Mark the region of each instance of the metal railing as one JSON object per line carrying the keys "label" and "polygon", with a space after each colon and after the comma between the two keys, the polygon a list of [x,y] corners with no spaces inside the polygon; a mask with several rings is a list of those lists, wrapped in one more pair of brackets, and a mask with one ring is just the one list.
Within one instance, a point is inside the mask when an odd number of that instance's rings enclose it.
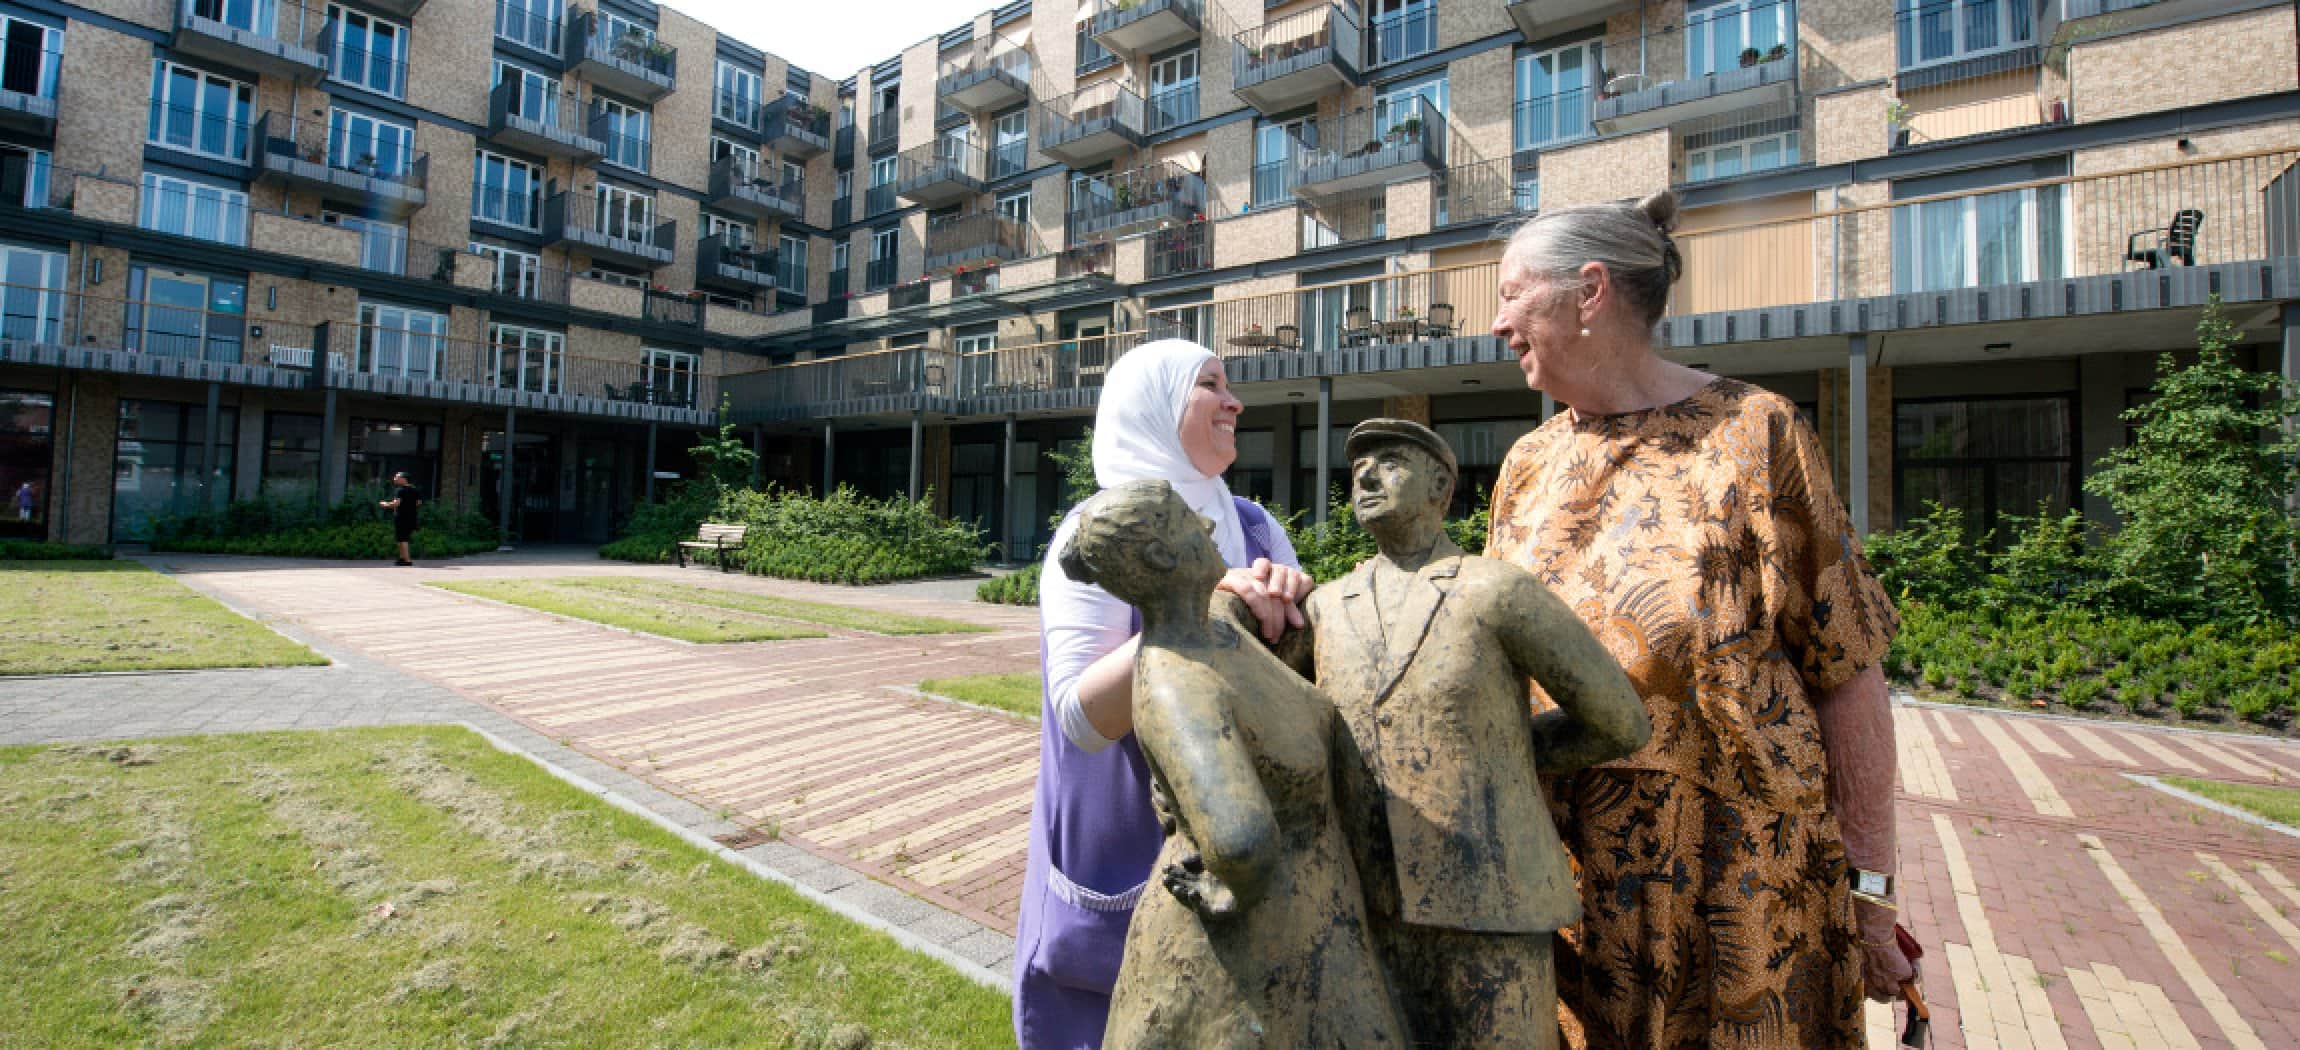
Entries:
{"label": "metal railing", "polygon": [[603,102],[595,99],[590,108],[589,127],[604,145],[602,160],[643,174],[651,169],[651,130],[646,134],[617,131],[618,123]]}
{"label": "metal railing", "polygon": [[408,82],[408,61],[390,52],[349,46],[341,43],[339,36],[331,33],[327,46],[329,57],[329,77],[340,82],[352,84],[395,98],[404,98]]}
{"label": "metal railing", "polygon": [[251,121],[218,115],[186,106],[163,104],[155,99],[150,105],[151,115],[146,138],[151,144],[242,164],[249,162],[254,125]]}
{"label": "metal railing", "polygon": [[[2016,0],[1923,0],[1917,4],[1896,4],[1895,27],[1897,69],[1906,71],[1991,55],[2007,55],[2036,45],[2036,19],[2033,5]],[[2033,65],[2039,56],[2031,52],[2024,64]]]}
{"label": "metal railing", "polygon": [[936,347],[910,347],[835,356],[769,367],[726,376],[725,386],[748,404],[764,404],[785,409],[838,402],[921,395],[955,396],[957,354]]}
{"label": "metal railing", "polygon": [[897,186],[906,188],[952,181],[980,182],[985,178],[986,160],[985,151],[971,143],[947,138],[938,138],[933,141],[898,154]]}
{"label": "metal railing", "polygon": [[314,119],[302,119],[274,111],[265,113],[257,124],[256,140],[261,143],[267,165],[274,162],[269,158],[285,158],[323,166],[329,172],[395,184],[418,192],[427,189],[429,153],[373,140],[357,142],[350,138],[348,128]]}
{"label": "metal railing", "polygon": [[1213,262],[1214,222],[1199,220],[1152,233],[1143,242],[1146,258],[1145,272],[1151,280],[1211,269]]}
{"label": "metal railing", "polygon": [[496,7],[495,32],[497,37],[537,52],[553,56],[562,55],[561,39],[562,25],[559,20],[539,12],[498,0]]}
{"label": "metal railing", "polygon": [[1022,174],[1027,168],[1028,143],[1023,139],[995,144],[986,152],[987,178],[994,181]]}
{"label": "metal railing", "polygon": [[702,327],[706,299],[698,292],[683,293],[660,291],[651,288],[642,290],[642,317],[648,321],[687,327]]}
{"label": "metal railing", "polygon": [[187,189],[147,183],[138,187],[138,226],[143,229],[201,240],[243,246],[248,244],[251,211],[245,194],[201,184]]}
{"label": "metal railing", "polygon": [[1369,55],[1369,65],[1378,67],[1427,54],[1437,49],[1438,26],[1435,3],[1425,3],[1375,16],[1372,20],[1371,31],[1372,46]]}
{"label": "metal railing", "polygon": [[1515,195],[1515,166],[1509,158],[1502,158],[1446,168],[1433,182],[1431,225],[1433,229],[1462,224],[1486,222],[1510,216],[1519,210]]}
{"label": "metal railing", "polygon": [[1235,34],[1233,68],[1237,87],[1245,88],[1323,64],[1337,64],[1355,74],[1365,54],[1364,32],[1354,7],[1332,3]]}
{"label": "metal railing", "polygon": [[1111,276],[1115,274],[1116,247],[1112,240],[1102,239],[1071,245],[1056,254],[1056,278],[1063,279],[1090,276]]}
{"label": "metal railing", "polygon": [[1577,141],[1594,135],[1593,108],[1596,92],[1586,87],[1536,97],[1518,99],[1513,106],[1513,149],[1518,151],[1537,150]]}
{"label": "metal railing", "polygon": [[1020,259],[1039,254],[1036,236],[1030,225],[999,212],[979,212],[970,214],[937,217],[927,224],[924,241],[925,269],[931,273],[962,265]]}
{"label": "metal railing", "polygon": [[1497,307],[1498,262],[1485,262],[1356,280],[1307,285],[1281,292],[1225,299],[1146,313],[1144,327],[1153,332],[1187,331],[1225,359],[1247,358],[1275,352],[1320,351],[1485,333]]}
{"label": "metal railing", "polygon": [[942,57],[937,66],[938,95],[948,95],[968,85],[994,76],[1010,78],[1027,90],[1031,80],[1032,56],[1029,50],[1001,37],[992,36],[973,41]]}
{"label": "metal railing", "polygon": [[1155,88],[1146,99],[1147,107],[1148,130],[1154,133],[1183,125],[1199,119],[1200,115],[1199,81],[1193,80],[1184,84]]}
{"label": "metal railing", "polygon": [[1085,25],[1080,25],[1075,33],[1076,75],[1084,76],[1119,63],[1119,58],[1094,39]]}
{"label": "metal railing", "polygon": [[767,206],[796,213],[804,210],[804,175],[796,171],[784,171],[780,180],[769,178],[763,170],[765,163],[737,154],[730,154],[713,162],[709,171],[708,186],[712,199],[740,196]]}
{"label": "metal railing", "polygon": [[1105,175],[1072,178],[1066,220],[1072,238],[1123,235],[1158,226],[1203,219],[1208,211],[1208,192],[1202,177],[1169,160],[1152,165]]}
{"label": "metal railing", "polygon": [[612,33],[609,21],[595,12],[579,11],[572,16],[569,31],[582,47],[581,58],[625,68],[647,81],[675,79],[677,49],[642,27],[633,26],[620,33]]}
{"label": "metal railing", "polygon": [[763,107],[759,117],[759,125],[767,137],[772,138],[795,136],[802,137],[818,150],[829,148],[831,115],[828,111],[801,99],[787,95]]}
{"label": "metal railing", "polygon": [[967,353],[957,357],[956,393],[962,397],[995,397],[1091,389],[1101,387],[1109,371],[1123,355],[1149,340],[1147,331],[1130,331],[1097,336],[1048,341]]}
{"label": "metal railing", "polygon": [[879,152],[883,149],[892,149],[898,144],[900,124],[900,114],[898,109],[887,109],[870,115],[868,127],[868,145],[873,152]]}
{"label": "metal railing", "polygon": [[1255,164],[1250,173],[1250,205],[1257,208],[1281,205],[1292,202],[1300,170],[1299,160],[1289,158]]}
{"label": "metal railing", "polygon": [[1147,131],[1147,118],[1144,100],[1121,80],[1106,80],[1077,91],[1048,100],[1041,109],[1041,148],[1053,148],[1108,130],[1115,130],[1137,142]]}
{"label": "metal railing", "polygon": [[1448,155],[1449,131],[1445,114],[1418,95],[1384,107],[1364,109],[1308,121],[1292,147],[1300,170],[1299,183],[1312,184],[1356,177],[1368,177],[1383,170],[1443,167]]}
{"label": "metal railing", "polygon": [[[338,323],[322,326],[330,370],[341,374],[464,385],[486,390],[510,390],[690,409],[716,405],[722,369],[704,365],[716,355],[706,355],[681,367],[651,367],[645,362],[581,354],[566,347],[533,346],[512,342],[469,340],[398,328]],[[311,354],[308,343],[301,358],[307,369]],[[439,393],[452,399],[452,387]]]}
{"label": "metal railing", "polygon": [[722,87],[714,85],[713,119],[744,130],[753,135],[760,133],[764,126],[762,115],[765,106],[757,97],[729,93]]}
{"label": "metal railing", "polygon": [[897,260],[893,258],[870,259],[865,266],[865,291],[879,291],[895,284]]}
{"label": "metal railing", "polygon": [[[263,366],[276,364],[273,346],[302,347],[307,361],[317,328],[263,318],[251,319],[242,311],[219,311],[160,302],[114,298],[31,284],[0,284],[0,296],[8,305],[0,321],[0,352],[24,353],[38,347],[66,350],[118,351],[158,358],[226,364]],[[262,335],[255,338],[251,325],[260,327]]]}
{"label": "metal railing", "polygon": [[865,217],[874,217],[894,210],[897,205],[897,197],[895,185],[870,186],[865,192]]}
{"label": "metal railing", "polygon": [[179,9],[179,25],[198,27],[203,33],[213,33],[212,25],[324,55],[332,42],[334,22],[325,6],[306,5],[298,0],[262,0],[258,3],[239,0],[182,0]]}
{"label": "metal railing", "polygon": [[1644,55],[1644,68],[1662,71],[1679,70],[1683,75],[1602,72],[1594,115],[1599,122],[1767,85],[1788,83],[1795,79],[1798,25],[1794,0],[1755,0],[1749,4],[1711,8],[1689,14],[1682,23],[1649,27],[1644,34],[1616,45],[1608,40],[1606,55]]}
{"label": "metal railing", "polygon": [[1204,26],[1202,0],[1093,0],[1091,16],[1087,24],[1087,30],[1096,35],[1106,34],[1160,13],[1171,11],[1181,15],[1188,23]]}
{"label": "metal railing", "polygon": [[674,251],[677,221],[671,219],[654,224],[651,217],[636,219],[601,213],[600,201],[595,197],[561,190],[545,200],[543,226],[546,236],[575,241],[590,247],[622,251],[634,255],[667,256]]}

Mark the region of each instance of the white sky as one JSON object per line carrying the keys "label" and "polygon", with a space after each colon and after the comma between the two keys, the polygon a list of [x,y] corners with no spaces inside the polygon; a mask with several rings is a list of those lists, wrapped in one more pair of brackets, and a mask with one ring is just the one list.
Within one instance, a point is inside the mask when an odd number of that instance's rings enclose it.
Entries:
{"label": "white sky", "polygon": [[916,42],[972,21],[977,14],[996,5],[995,0],[666,0],[666,5],[707,23],[726,35],[783,58],[805,70],[835,81],[844,79],[864,67],[895,55]]}

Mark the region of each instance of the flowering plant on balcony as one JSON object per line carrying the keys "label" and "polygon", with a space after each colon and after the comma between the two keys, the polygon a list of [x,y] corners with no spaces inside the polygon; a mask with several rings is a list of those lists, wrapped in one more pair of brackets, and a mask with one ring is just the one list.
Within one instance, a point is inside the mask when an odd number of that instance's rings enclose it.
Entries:
{"label": "flowering plant on balcony", "polygon": [[1247,330],[1249,334],[1261,334],[1264,327],[1257,323],[1248,324]]}

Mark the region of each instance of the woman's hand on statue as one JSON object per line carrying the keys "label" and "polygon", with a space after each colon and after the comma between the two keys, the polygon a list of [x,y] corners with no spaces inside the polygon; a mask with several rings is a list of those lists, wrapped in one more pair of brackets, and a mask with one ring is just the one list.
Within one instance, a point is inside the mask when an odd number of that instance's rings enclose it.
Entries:
{"label": "woman's hand on statue", "polygon": [[1266,642],[1275,643],[1287,629],[1306,625],[1298,603],[1315,587],[1314,581],[1301,570],[1273,563],[1262,557],[1248,567],[1230,569],[1216,588],[1237,594],[1253,613]]}
{"label": "woman's hand on statue", "polygon": [[1189,854],[1164,869],[1162,879],[1164,886],[1174,897],[1201,917],[1210,920],[1225,918],[1238,910],[1235,894],[1223,882],[1205,870],[1202,858],[1195,854]]}
{"label": "woman's hand on statue", "polygon": [[1893,1002],[1900,1000],[1902,983],[1916,978],[1916,968],[1900,948],[1895,933],[1896,912],[1862,901],[1855,901],[1857,926],[1863,945],[1863,968],[1866,994],[1872,1001]]}

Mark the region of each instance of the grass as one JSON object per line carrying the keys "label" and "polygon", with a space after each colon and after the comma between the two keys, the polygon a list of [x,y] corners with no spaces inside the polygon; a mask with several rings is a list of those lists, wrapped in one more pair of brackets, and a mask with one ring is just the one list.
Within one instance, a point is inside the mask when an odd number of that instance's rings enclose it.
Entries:
{"label": "grass", "polygon": [[700,643],[727,643],[822,637],[833,627],[894,635],[977,632],[990,629],[951,620],[886,613],[837,605],[792,600],[699,586],[623,577],[569,577],[565,578],[489,580],[431,584],[444,589],[618,627]]}
{"label": "grass", "polygon": [[2160,777],[2163,782],[2220,803],[2238,808],[2268,820],[2291,827],[2300,827],[2300,789],[2229,783],[2174,776]]}
{"label": "grass", "polygon": [[638,1045],[956,1047],[1011,1046],[1007,999],[890,940],[692,847],[645,820],[613,808],[457,727],[212,736],[114,747],[0,748],[0,983],[0,1045],[634,1046]]}
{"label": "grass", "polygon": [[326,664],[326,658],[140,564],[126,561],[0,561],[0,640],[0,675],[16,675]]}
{"label": "grass", "polygon": [[1035,719],[1041,717],[1041,676],[1035,672],[1022,673],[992,674],[928,680],[919,685],[921,691],[964,702],[1011,712]]}

